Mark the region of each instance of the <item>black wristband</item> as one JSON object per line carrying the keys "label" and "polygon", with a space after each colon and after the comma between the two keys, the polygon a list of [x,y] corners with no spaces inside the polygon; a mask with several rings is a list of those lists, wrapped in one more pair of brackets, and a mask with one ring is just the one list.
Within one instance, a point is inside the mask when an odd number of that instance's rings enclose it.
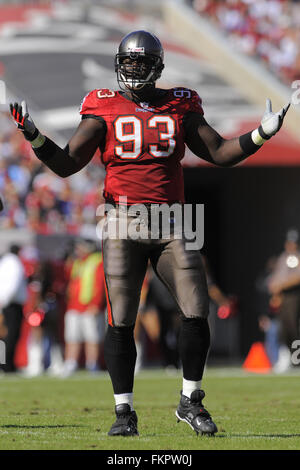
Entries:
{"label": "black wristband", "polygon": [[30,141],[30,142],[36,139],[39,134],[39,130],[36,128],[33,134],[30,133],[24,130],[23,133],[24,136],[26,140]]}
{"label": "black wristband", "polygon": [[253,142],[252,137],[252,130],[251,132],[247,132],[247,134],[244,134],[239,137],[239,140],[241,148],[243,151],[245,155],[251,155],[261,148],[261,145],[257,145]]}
{"label": "black wristband", "polygon": [[33,150],[38,159],[45,163],[55,156],[58,147],[57,146],[54,142],[47,137],[45,135],[45,141],[43,145],[37,148],[33,148]]}
{"label": "black wristband", "polygon": [[252,137],[252,131],[249,132],[240,136],[239,138],[239,142],[244,154],[248,156],[253,154],[261,148],[261,145],[257,145],[253,142]]}
{"label": "black wristband", "polygon": [[272,136],[266,134],[263,130],[262,126],[261,125],[258,127],[258,131],[261,137],[266,140],[270,139]]}

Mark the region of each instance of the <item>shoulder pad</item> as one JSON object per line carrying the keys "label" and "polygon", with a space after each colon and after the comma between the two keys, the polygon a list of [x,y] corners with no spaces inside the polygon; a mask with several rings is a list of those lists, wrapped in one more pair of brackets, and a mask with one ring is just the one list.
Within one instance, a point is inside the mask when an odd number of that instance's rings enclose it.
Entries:
{"label": "shoulder pad", "polygon": [[108,89],[95,89],[89,93],[85,96],[82,102],[79,110],[80,114],[99,114],[103,109],[107,103],[107,99],[110,99],[116,96],[116,92]]}
{"label": "shoulder pad", "polygon": [[96,92],[97,98],[101,99],[102,98],[111,98],[116,96],[116,92],[112,90],[108,89],[97,89]]}
{"label": "shoulder pad", "polygon": [[187,111],[195,112],[200,114],[204,114],[204,112],[202,106],[202,100],[196,91],[186,88],[182,87],[172,88],[174,98],[177,100],[179,99],[181,103]]}

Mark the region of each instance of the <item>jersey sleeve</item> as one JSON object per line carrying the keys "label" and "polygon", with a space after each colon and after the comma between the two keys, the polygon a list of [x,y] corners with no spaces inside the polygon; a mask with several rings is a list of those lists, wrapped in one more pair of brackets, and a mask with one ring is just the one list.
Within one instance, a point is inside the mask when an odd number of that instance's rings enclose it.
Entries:
{"label": "jersey sleeve", "polygon": [[112,106],[115,101],[116,97],[117,97],[115,92],[111,90],[107,89],[95,89],[86,95],[83,100],[80,107],[79,111],[82,117],[89,115],[90,116],[98,117],[105,116],[109,114]]}
{"label": "jersey sleeve", "polygon": [[184,115],[188,113],[196,113],[204,116],[204,111],[202,105],[202,100],[197,92],[197,91],[191,89],[185,88],[175,88],[172,90],[174,98],[174,101],[177,105],[180,112]]}
{"label": "jersey sleeve", "polygon": [[99,105],[96,93],[96,90],[93,90],[84,97],[82,101],[80,106],[79,113],[82,115],[98,115],[99,113]]}
{"label": "jersey sleeve", "polygon": [[190,112],[194,112],[199,114],[204,115],[204,111],[202,105],[202,100],[198,94],[195,90],[191,90],[191,96],[189,104],[189,108],[188,111]]}

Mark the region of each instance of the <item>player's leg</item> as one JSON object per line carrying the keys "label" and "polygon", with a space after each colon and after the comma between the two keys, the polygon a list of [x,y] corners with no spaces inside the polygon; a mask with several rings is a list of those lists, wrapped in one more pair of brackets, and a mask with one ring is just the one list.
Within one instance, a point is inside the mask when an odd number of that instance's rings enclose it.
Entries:
{"label": "player's leg", "polygon": [[183,371],[183,383],[181,399],[176,414],[178,419],[185,421],[197,432],[213,434],[218,430],[203,406],[202,401],[204,393],[201,389],[201,383],[210,343],[210,333],[207,319],[209,311],[209,301],[206,277],[199,251],[195,250],[186,250],[185,240],[177,239],[162,245],[152,258],[152,263],[155,271],[168,288],[174,297],[182,313],[179,340],[179,350]]}
{"label": "player's leg", "polygon": [[278,359],[274,365],[273,372],[280,373],[286,372],[292,365],[291,358],[292,353],[291,348],[293,342],[298,336],[298,320],[299,300],[299,296],[298,292],[286,292],[282,297],[282,301],[278,317],[280,323],[279,334],[279,341],[280,345],[278,353]]}
{"label": "player's leg", "polygon": [[82,314],[82,331],[84,344],[85,358],[85,363],[86,369],[90,372],[97,372],[99,369],[98,361],[99,355],[99,345],[100,341],[99,328],[99,314],[86,312]]}
{"label": "player's leg", "polygon": [[63,370],[62,374],[64,377],[68,377],[74,373],[78,368],[78,361],[79,359],[82,339],[82,315],[75,310],[68,310],[65,315],[64,322],[64,329],[65,351],[65,356]]}
{"label": "player's leg", "polygon": [[22,319],[23,319],[22,309],[21,305],[14,303],[10,303],[7,307],[3,308],[3,313],[5,325],[7,329],[7,333],[4,340],[6,347],[6,362],[3,366],[3,370],[6,372],[15,372],[16,368],[14,362],[14,357],[17,344],[20,335]]}
{"label": "player's leg", "polygon": [[103,257],[107,297],[108,325],[104,343],[104,358],[111,378],[116,406],[117,419],[110,430],[109,435],[137,435],[137,418],[133,406],[133,388],[136,357],[136,350],[134,338],[134,327],[139,304],[140,293],[148,262],[148,255],[144,246],[136,242],[125,239],[121,240],[107,239],[103,241]]}

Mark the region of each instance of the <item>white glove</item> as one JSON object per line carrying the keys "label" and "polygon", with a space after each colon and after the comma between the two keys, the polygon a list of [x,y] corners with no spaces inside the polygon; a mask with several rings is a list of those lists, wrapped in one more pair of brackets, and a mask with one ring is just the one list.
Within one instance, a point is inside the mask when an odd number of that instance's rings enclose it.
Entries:
{"label": "white glove", "polygon": [[270,137],[276,134],[282,126],[283,120],[290,106],[290,102],[276,113],[272,112],[272,104],[269,98],[266,101],[266,108],[265,112],[261,121],[261,126],[263,131],[266,135]]}
{"label": "white glove", "polygon": [[262,145],[265,141],[269,139],[279,131],[282,125],[285,116],[290,106],[290,102],[276,113],[272,112],[272,104],[269,98],[266,101],[266,108],[259,127],[252,132],[252,138],[253,142],[257,145]]}

